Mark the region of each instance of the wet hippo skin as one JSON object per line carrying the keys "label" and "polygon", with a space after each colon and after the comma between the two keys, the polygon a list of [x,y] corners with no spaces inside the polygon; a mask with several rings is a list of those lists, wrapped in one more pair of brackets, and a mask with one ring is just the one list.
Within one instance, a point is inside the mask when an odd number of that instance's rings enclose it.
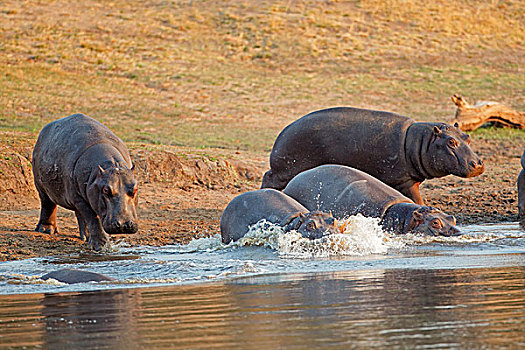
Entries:
{"label": "wet hippo skin", "polygon": [[82,114],[76,114],[50,123],[43,128],[34,147],[32,163],[35,184],[41,201],[41,214],[35,231],[50,233],[58,232],[56,221],[57,205],[74,211],[78,222],[81,239],[87,238],[90,247],[97,250],[109,247],[109,238],[107,234],[122,233],[134,233],[138,231],[137,218],[137,182],[134,175],[134,169],[127,149],[121,140],[105,126],[92,118]]}
{"label": "wet hippo skin", "polygon": [[278,224],[284,227],[285,231],[296,230],[304,237],[312,239],[320,238],[326,235],[338,232],[336,222],[331,214],[317,211],[315,212],[310,212],[303,206],[293,199],[281,192],[273,189],[263,189],[244,193],[234,198],[228,205],[224,211],[221,218],[220,225],[221,234],[223,243],[229,243],[237,240],[244,236],[248,231],[250,226],[265,218],[270,223]]}
{"label": "wet hippo skin", "polygon": [[409,233],[420,233],[428,235],[439,235],[448,236],[457,235],[460,231],[455,227],[456,221],[454,216],[446,214],[435,208],[417,204],[403,194],[364,172],[350,167],[339,165],[323,165],[298,174],[290,181],[283,191],[310,210],[316,210],[329,211],[338,219],[358,214],[368,217],[376,217],[381,219],[380,223],[384,229],[400,234]]}
{"label": "wet hippo skin", "polygon": [[108,281],[114,281],[114,279],[110,277],[101,274],[88,271],[73,269],[63,269],[54,271],[44,275],[39,279],[45,280],[54,279],[60,282],[65,283],[71,284],[78,283],[95,282]]}
{"label": "wet hippo skin", "polygon": [[341,164],[362,170],[401,192],[418,204],[424,204],[418,189],[420,183],[426,179],[438,178],[451,174],[463,177],[479,176],[484,170],[483,161],[469,148],[470,137],[455,126],[439,123],[428,123],[416,122],[410,118],[393,113],[346,107],[341,107],[317,111],[306,115],[289,125],[280,133],[275,142],[270,157],[270,170],[265,173],[261,188],[283,189],[294,176],[303,171],[324,164]]}

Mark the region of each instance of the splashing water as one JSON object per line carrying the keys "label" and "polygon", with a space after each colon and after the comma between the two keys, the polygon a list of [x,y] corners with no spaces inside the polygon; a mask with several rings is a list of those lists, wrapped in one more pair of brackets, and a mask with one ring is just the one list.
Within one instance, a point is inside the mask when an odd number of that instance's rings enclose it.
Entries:
{"label": "splashing water", "polygon": [[281,226],[262,220],[251,226],[247,234],[236,242],[229,244],[236,246],[264,246],[275,250],[282,256],[297,258],[313,258],[337,256],[359,256],[371,254],[385,254],[390,245],[398,247],[381,228],[379,224],[379,219],[373,218],[367,218],[359,214],[339,221],[338,226],[341,232],[340,234],[334,234],[315,240],[304,238],[296,231],[285,232]]}

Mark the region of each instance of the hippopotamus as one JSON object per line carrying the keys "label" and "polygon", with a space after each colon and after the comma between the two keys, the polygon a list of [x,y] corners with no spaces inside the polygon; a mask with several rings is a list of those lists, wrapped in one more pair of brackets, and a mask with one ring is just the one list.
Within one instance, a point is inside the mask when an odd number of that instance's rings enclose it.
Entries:
{"label": "hippopotamus", "polygon": [[320,166],[303,172],[294,177],[287,185],[283,192],[296,200],[310,210],[330,211],[337,219],[358,214],[368,217],[380,218],[380,223],[383,229],[399,234],[412,233],[418,233],[435,236],[451,236],[459,234],[459,229],[455,228],[456,221],[454,216],[446,214],[435,208],[414,203],[413,201],[396,190],[362,171],[346,166],[329,164]]}
{"label": "hippopotamus", "polygon": [[470,148],[470,137],[457,127],[442,123],[416,122],[411,118],[388,112],[345,107],[340,107],[316,111],[304,116],[287,126],[277,137],[270,156],[270,170],[265,173],[262,183],[262,188],[273,188],[281,190],[294,176],[303,171],[324,164],[341,164],[362,170],[401,192],[418,204],[423,204],[423,200],[419,192],[419,184],[426,179],[437,178],[452,174],[462,177],[471,177],[479,175],[484,171],[484,163]]}
{"label": "hippopotamus", "polygon": [[114,279],[110,277],[97,273],[75,269],[60,269],[62,270],[57,270],[44,275],[39,279],[45,280],[54,279],[60,282],[69,284],[80,283],[93,282],[110,281],[114,281]]}
{"label": "hippopotamus", "polygon": [[303,206],[293,199],[281,192],[273,189],[261,189],[244,193],[236,197],[228,204],[221,217],[220,226],[222,242],[227,244],[232,241],[236,241],[245,235],[248,231],[250,226],[264,219],[269,222],[283,226],[285,233],[294,230],[300,233],[303,237],[311,239],[317,239],[330,234],[337,233],[337,222],[331,214],[318,211],[310,212]]}
{"label": "hippopotamus", "polygon": [[110,246],[108,234],[127,233],[135,233],[138,229],[137,219],[138,189],[131,158],[125,145],[111,130],[91,117],[81,114],[75,114],[52,122],[45,126],[40,133],[34,148],[32,163],[35,184],[41,201],[40,219],[36,227],[36,232],[53,233],[58,232],[56,221],[57,205],[74,211],[78,222],[81,239],[87,238],[89,246],[95,250],[101,250]]}
{"label": "hippopotamus", "polygon": [[523,222],[525,223],[525,150],[521,158],[521,163],[522,169],[518,177],[517,183],[518,191],[518,219]]}

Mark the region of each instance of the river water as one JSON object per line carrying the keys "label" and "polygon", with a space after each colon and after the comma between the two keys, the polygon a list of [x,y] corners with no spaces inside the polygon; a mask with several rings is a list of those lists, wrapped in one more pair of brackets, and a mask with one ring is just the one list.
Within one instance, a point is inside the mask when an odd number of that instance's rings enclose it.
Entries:
{"label": "river water", "polygon": [[[476,225],[462,227],[463,237],[394,236],[383,233],[375,220],[357,217],[346,222],[341,235],[315,242],[303,240],[298,236],[281,234],[278,227],[263,223],[254,227],[247,238],[235,244],[224,246],[218,236],[196,240],[187,245],[156,247],[126,247],[124,243],[114,253],[50,257],[0,263],[0,348],[38,347],[59,349],[84,348],[134,349],[145,348],[244,348],[248,349],[275,348],[309,349],[314,347],[411,349],[458,348],[478,349],[525,348],[525,231],[516,223]],[[115,278],[114,282],[71,284],[40,280],[38,276],[61,268],[77,268],[102,273]]]}

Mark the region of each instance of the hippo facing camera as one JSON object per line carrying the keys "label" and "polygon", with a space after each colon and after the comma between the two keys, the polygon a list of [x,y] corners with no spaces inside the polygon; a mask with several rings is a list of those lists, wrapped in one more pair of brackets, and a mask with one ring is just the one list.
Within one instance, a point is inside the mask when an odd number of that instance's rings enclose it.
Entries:
{"label": "hippo facing camera", "polygon": [[89,246],[96,251],[110,247],[108,234],[125,233],[134,233],[138,231],[137,216],[137,184],[131,159],[128,151],[123,142],[105,126],[92,118],[82,114],[76,114],[50,123],[43,128],[34,147],[32,163],[35,183],[41,202],[41,214],[35,231],[47,233],[58,233],[56,222],[57,205],[74,211],[78,222],[81,240],[87,238]]}

